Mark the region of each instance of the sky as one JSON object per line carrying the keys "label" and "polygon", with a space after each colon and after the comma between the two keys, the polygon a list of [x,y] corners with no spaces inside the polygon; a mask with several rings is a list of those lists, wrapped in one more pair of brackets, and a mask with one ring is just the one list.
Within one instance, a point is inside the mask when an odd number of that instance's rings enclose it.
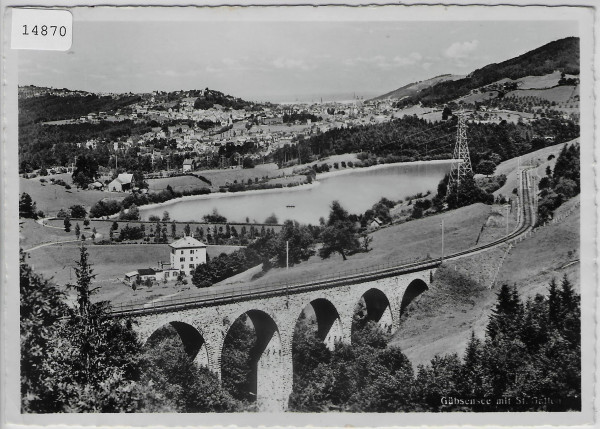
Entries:
{"label": "sky", "polygon": [[579,35],[575,21],[473,21],[451,22],[446,21],[324,22],[277,22],[187,21],[183,22],[115,21],[74,21],[73,44],[68,52],[44,51],[19,51],[19,83],[99,92],[150,92],[154,90],[166,91],[209,88],[249,100],[262,101],[310,101],[352,98],[354,94],[367,98],[385,93],[407,84],[447,73],[465,75],[482,66],[512,58],[554,40]]}

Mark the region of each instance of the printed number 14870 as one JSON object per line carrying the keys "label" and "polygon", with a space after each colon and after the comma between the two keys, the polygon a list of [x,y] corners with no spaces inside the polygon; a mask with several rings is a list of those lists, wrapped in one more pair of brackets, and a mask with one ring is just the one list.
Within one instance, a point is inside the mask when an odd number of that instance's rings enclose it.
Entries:
{"label": "printed number 14870", "polygon": [[39,36],[37,35],[46,36],[50,35],[55,37],[57,34],[62,37],[65,37],[67,33],[67,28],[64,26],[60,26],[50,25],[52,26],[42,25],[40,26],[36,25],[29,29],[27,25],[23,25],[23,35],[27,36],[32,35]]}

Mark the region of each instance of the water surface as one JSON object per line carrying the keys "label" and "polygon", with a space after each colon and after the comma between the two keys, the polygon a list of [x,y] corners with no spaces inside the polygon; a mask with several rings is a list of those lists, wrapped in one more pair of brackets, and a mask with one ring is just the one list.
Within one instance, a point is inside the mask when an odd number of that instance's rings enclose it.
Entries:
{"label": "water surface", "polygon": [[180,221],[201,221],[203,215],[211,213],[215,209],[231,222],[244,222],[247,216],[251,222],[255,221],[262,223],[272,212],[280,220],[293,219],[303,223],[317,224],[320,217],[327,217],[332,200],[338,200],[348,212],[357,214],[363,213],[383,197],[393,200],[398,200],[421,192],[436,191],[439,181],[450,171],[451,161],[440,163],[402,164],[380,166],[374,169],[353,169],[342,174],[320,179],[317,186],[287,188],[260,193],[246,193],[216,194],[200,199],[191,199],[178,201],[151,208],[140,208],[141,215],[146,219],[151,215],[161,216],[165,210],[169,212],[171,218]]}

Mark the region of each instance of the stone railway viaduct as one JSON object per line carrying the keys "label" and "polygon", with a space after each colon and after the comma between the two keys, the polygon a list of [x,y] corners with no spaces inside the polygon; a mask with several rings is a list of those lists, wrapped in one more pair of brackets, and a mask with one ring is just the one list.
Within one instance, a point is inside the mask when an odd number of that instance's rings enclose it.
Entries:
{"label": "stone railway viaduct", "polygon": [[142,341],[146,342],[152,334],[162,327],[169,324],[178,332],[187,353],[199,364],[207,367],[221,377],[221,360],[225,339],[230,328],[237,319],[246,315],[254,326],[257,336],[257,348],[259,355],[255,370],[258,408],[262,411],[286,411],[293,384],[292,351],[292,342],[297,321],[305,307],[311,306],[317,320],[318,334],[329,348],[333,348],[336,342],[350,343],[352,323],[362,297],[366,306],[367,319],[377,321],[387,333],[398,330],[401,313],[413,299],[427,289],[436,268],[429,269],[354,284],[338,285],[301,292],[295,291],[285,295],[252,298],[228,303],[173,311],[157,312],[133,316],[137,322],[134,326]]}
{"label": "stone railway viaduct", "polygon": [[[247,290],[234,293],[220,292],[211,297],[197,298],[190,301],[183,300],[157,306],[128,306],[113,310],[114,317],[128,317],[138,322],[134,325],[142,341],[146,342],[158,329],[170,324],[178,332],[187,353],[201,365],[206,366],[220,377],[222,372],[221,362],[225,339],[233,323],[246,315],[254,326],[257,337],[255,362],[256,398],[259,410],[273,412],[286,411],[293,383],[292,342],[297,321],[305,308],[312,307],[317,321],[318,334],[330,349],[336,342],[351,343],[352,320],[363,298],[368,319],[376,321],[388,332],[395,332],[399,327],[400,318],[407,305],[416,297],[428,289],[436,269],[442,263],[441,259],[426,262],[410,264],[385,270],[306,284],[299,284],[291,288],[279,288],[268,290]],[[531,231],[535,216],[535,200],[536,190],[527,170],[520,170],[519,225],[512,233],[499,240],[447,256],[445,259],[456,259],[519,240]]]}

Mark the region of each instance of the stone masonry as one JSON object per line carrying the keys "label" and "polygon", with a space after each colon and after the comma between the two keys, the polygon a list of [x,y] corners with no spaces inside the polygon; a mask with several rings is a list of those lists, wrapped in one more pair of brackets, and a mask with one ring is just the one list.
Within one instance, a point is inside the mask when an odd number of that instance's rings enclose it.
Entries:
{"label": "stone masonry", "polygon": [[296,323],[305,306],[312,305],[317,319],[319,334],[330,349],[338,341],[349,343],[351,338],[351,327],[357,304],[364,297],[369,318],[379,321],[383,328],[393,333],[398,329],[401,312],[413,298],[428,288],[434,269],[427,270],[355,284],[294,293],[264,298],[248,299],[236,302],[163,313],[134,316],[136,330],[144,343],[158,329],[167,324],[171,324],[177,329],[187,350],[193,350],[195,360],[201,365],[206,366],[220,377],[221,373],[221,355],[226,335],[231,325],[242,315],[247,314],[255,327],[262,350],[257,369],[257,402],[259,410],[269,412],[286,411],[293,382],[292,353],[292,341]]}

